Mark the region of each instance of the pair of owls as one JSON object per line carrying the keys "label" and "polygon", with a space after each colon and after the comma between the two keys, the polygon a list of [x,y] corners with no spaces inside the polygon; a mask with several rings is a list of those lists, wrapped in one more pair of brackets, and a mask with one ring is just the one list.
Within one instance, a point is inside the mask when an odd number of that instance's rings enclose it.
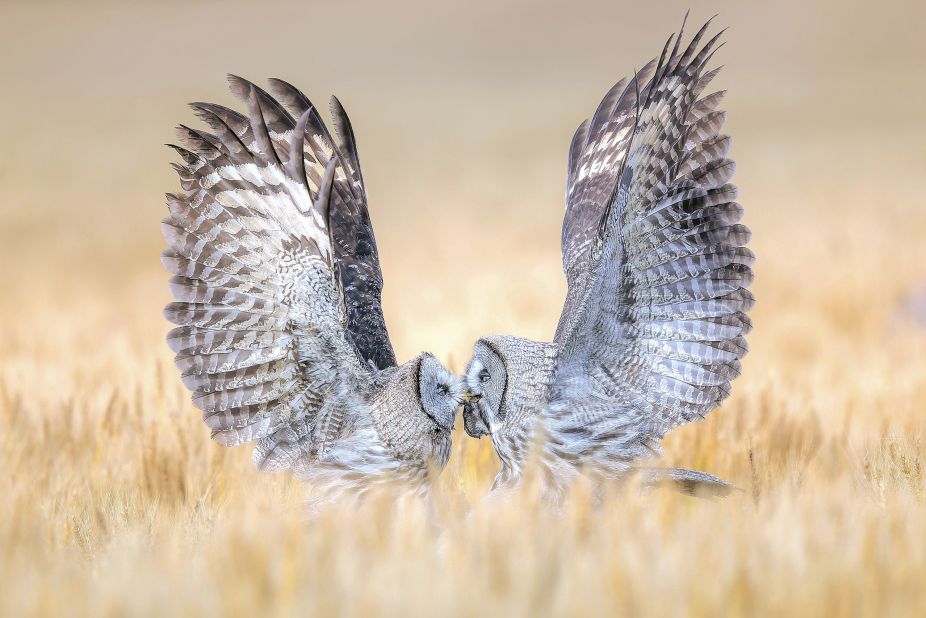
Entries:
{"label": "pair of owls", "polygon": [[[581,473],[616,479],[636,470],[635,462],[659,452],[660,439],[675,426],[703,417],[728,395],[746,349],[753,259],[731,175],[730,138],[720,132],[726,114],[716,108],[724,93],[702,94],[717,70],[705,70],[720,35],[703,43],[707,23],[684,49],[670,36],[659,58],[613,87],[573,137],[569,152],[562,249],[568,292],[553,342],[538,342],[511,336],[480,338],[462,379],[453,375],[430,353],[398,365],[385,327],[380,298],[383,282],[353,131],[339,100],[330,101],[336,140],[303,93],[281,80],[269,80],[272,94],[240,78],[230,75],[231,91],[248,106],[246,115],[216,104],[191,104],[210,132],[179,126],[180,192],[170,194],[163,231],[170,247],[162,255],[175,301],[166,307],[166,317],[178,326],[167,336],[183,378],[215,439],[226,446],[255,441],[254,462],[261,470],[284,470],[331,491],[361,492],[386,480],[400,480],[419,490],[427,487],[429,470],[447,464],[456,410],[462,405],[467,434],[489,437],[502,464],[495,485],[516,485],[532,451],[550,491],[561,492]],[[649,475],[686,484],[725,486],[721,480],[701,472],[671,470]]]}

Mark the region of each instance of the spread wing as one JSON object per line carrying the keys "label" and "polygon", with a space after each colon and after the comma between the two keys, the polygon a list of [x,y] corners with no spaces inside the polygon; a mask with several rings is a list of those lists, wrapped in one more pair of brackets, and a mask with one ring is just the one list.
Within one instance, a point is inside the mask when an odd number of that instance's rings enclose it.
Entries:
{"label": "spread wing", "polygon": [[339,140],[333,139],[317,111],[303,94],[291,85],[279,79],[270,79],[270,87],[285,107],[298,117],[309,110],[306,157],[308,166],[313,168],[318,175],[334,151],[342,163],[334,182],[330,220],[336,265],[341,279],[348,318],[348,337],[363,360],[380,370],[396,365],[396,358],[386,328],[382,311],[381,296],[383,280],[353,129],[346,112],[337,97],[331,97],[330,108]]}
{"label": "spread wing", "polygon": [[561,458],[613,469],[659,449],[658,440],[676,426],[703,417],[730,394],[730,382],[738,375],[750,324],[746,314],[754,299],[746,289],[752,280],[753,254],[745,247],[750,231],[738,223],[743,212],[730,179],[735,165],[726,157],[731,139],[719,132],[726,116],[715,108],[723,94],[700,95],[717,71],[704,71],[720,35],[699,47],[706,30],[706,23],[683,52],[679,48],[680,33],[671,52],[668,41],[650,79],[644,83],[639,74],[617,94],[609,93],[589,124],[583,124],[574,140],[571,156],[563,245],[569,290],[555,340],[559,353],[545,424],[551,439],[549,448]]}
{"label": "spread wing", "polygon": [[637,90],[652,75],[656,62],[654,58],[635,74],[635,80],[620,79],[605,95],[592,118],[583,122],[574,134],[569,151],[567,173],[566,208],[562,232],[563,265],[567,280],[567,296],[555,339],[564,339],[563,332],[578,313],[590,277],[593,273],[592,254],[598,240],[599,223],[614,190],[613,174],[607,171],[619,165],[624,152],[619,146],[628,138],[636,120]]}
{"label": "spread wing", "polygon": [[[371,377],[367,361],[388,362],[391,348],[382,325],[378,302],[352,315],[345,306],[378,299],[381,280],[352,138],[342,157],[315,111],[291,85],[275,84],[307,104],[294,107],[298,122],[266,92],[240,78],[230,77],[232,90],[249,105],[247,117],[219,105],[196,103],[191,106],[212,129],[212,134],[182,126],[177,131],[186,148],[175,147],[185,164],[176,166],[184,191],[168,195],[169,215],[162,227],[169,246],[161,258],[172,277],[173,302],[165,310],[166,317],[177,326],[167,337],[182,375],[216,440],[227,446],[260,439],[254,457],[259,468],[290,468],[297,458],[317,453],[338,431],[327,422],[314,423],[323,407],[339,397],[339,413],[324,418],[341,418],[344,399],[367,392]],[[368,252],[354,255],[348,252],[363,244]]]}
{"label": "spread wing", "polygon": [[[332,97],[330,106],[339,140],[332,136],[317,110],[303,93],[288,83],[278,79],[269,80],[270,89],[277,98],[239,77],[229,76],[230,89],[240,98],[246,100],[253,86],[272,139],[293,129],[294,119],[308,112],[304,153],[308,179],[317,187],[327,163],[335,154],[339,162],[333,183],[329,220],[335,267],[341,281],[348,318],[348,338],[363,361],[381,369],[397,365],[383,317],[381,299],[383,280],[353,130],[345,110],[337,98]],[[194,110],[217,132],[215,113],[237,132],[248,131],[246,119],[229,117],[230,110],[207,104],[193,104]]]}

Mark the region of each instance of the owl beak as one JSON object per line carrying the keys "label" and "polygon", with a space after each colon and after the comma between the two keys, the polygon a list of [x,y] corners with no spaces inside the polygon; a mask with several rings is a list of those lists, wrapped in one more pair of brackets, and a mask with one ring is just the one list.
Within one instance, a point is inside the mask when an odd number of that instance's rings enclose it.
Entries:
{"label": "owl beak", "polygon": [[464,422],[464,427],[468,435],[475,438],[480,438],[485,435],[489,434],[489,428],[480,411],[479,401],[483,395],[473,393],[469,390],[464,397],[464,408],[463,412]]}

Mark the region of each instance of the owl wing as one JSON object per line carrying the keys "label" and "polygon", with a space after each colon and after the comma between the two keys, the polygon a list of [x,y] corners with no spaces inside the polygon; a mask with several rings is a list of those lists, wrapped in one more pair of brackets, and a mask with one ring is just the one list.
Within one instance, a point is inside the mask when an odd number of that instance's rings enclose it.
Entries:
{"label": "owl wing", "polygon": [[396,360],[383,317],[381,298],[383,279],[375,238],[367,204],[367,199],[353,129],[344,107],[336,97],[332,97],[329,105],[338,139],[332,137],[314,106],[299,90],[279,79],[270,79],[271,90],[296,118],[309,111],[307,126],[309,137],[306,143],[307,169],[313,168],[316,175],[321,173],[332,151],[336,152],[341,163],[335,176],[331,196],[331,208],[330,221],[336,267],[341,280],[348,319],[348,337],[363,360],[378,369],[385,369],[396,365]]}
{"label": "owl wing", "polygon": [[593,272],[592,255],[598,240],[599,221],[614,189],[613,174],[601,173],[603,166],[613,165],[620,153],[607,149],[607,140],[602,139],[602,129],[606,127],[610,141],[629,135],[635,121],[636,85],[644,82],[652,75],[656,62],[655,58],[636,73],[636,80],[621,79],[608,92],[602,100],[591,120],[585,120],[575,132],[570,145],[567,170],[566,210],[563,223],[561,244],[564,270],[567,280],[567,296],[555,339],[560,340],[569,321],[578,314],[589,279]]}
{"label": "owl wing", "polygon": [[[169,247],[162,256],[175,300],[164,309],[167,319],[177,325],[167,336],[179,370],[215,439],[228,446],[259,439],[254,462],[262,469],[287,469],[300,457],[314,454],[336,435],[338,427],[317,426],[315,420],[323,406],[338,398],[337,412],[324,417],[345,425],[343,401],[369,391],[371,369],[368,363],[388,362],[392,353],[385,331],[368,326],[383,324],[377,297],[381,281],[352,139],[344,156],[328,134],[314,109],[297,90],[280,82],[273,84],[300,104],[291,106],[299,113],[297,122],[272,96],[241,78],[230,77],[232,91],[248,104],[247,117],[217,104],[191,104],[214,133],[179,126],[178,135],[187,148],[174,146],[185,162],[177,166],[183,192],[168,195],[169,213],[162,226]],[[376,293],[369,314],[354,312],[354,331],[346,304],[367,302]],[[355,257],[346,253],[364,241],[369,252]],[[355,283],[349,291],[344,280]]]}
{"label": "owl wing", "polygon": [[700,96],[717,71],[704,72],[720,34],[699,47],[706,30],[706,23],[683,52],[679,50],[680,33],[670,53],[671,37],[645,84],[639,74],[617,94],[609,93],[591,121],[582,125],[572,145],[563,244],[569,290],[555,339],[558,357],[545,424],[551,439],[550,447],[560,458],[612,468],[659,450],[658,441],[675,426],[703,417],[730,393],[730,381],[738,375],[750,324],[746,314],[754,300],[746,288],[752,281],[753,254],[745,247],[750,231],[738,223],[743,212],[730,181],[735,165],[726,157],[731,139],[719,133],[726,114],[715,109],[723,93]]}

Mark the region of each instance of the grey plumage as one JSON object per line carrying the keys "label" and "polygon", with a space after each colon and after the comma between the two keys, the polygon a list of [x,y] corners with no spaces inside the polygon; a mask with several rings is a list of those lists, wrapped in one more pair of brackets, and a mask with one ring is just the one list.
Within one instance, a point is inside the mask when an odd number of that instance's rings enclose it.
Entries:
{"label": "grey plumage", "polygon": [[[746,248],[750,231],[738,222],[744,213],[730,180],[735,166],[728,156],[730,137],[719,133],[726,115],[716,109],[723,92],[700,96],[717,71],[704,71],[719,41],[719,34],[702,44],[709,21],[682,51],[681,34],[668,40],[659,59],[644,66],[631,80],[621,80],[605,96],[591,120],[582,123],[573,138],[568,159],[566,201],[562,246],[568,292],[552,344],[511,337],[489,337],[478,341],[465,376],[469,399],[463,412],[468,433],[477,436],[489,434],[503,465],[496,484],[517,482],[530,445],[539,439],[541,464],[549,490],[560,493],[578,473],[608,478],[625,476],[639,460],[660,453],[659,442],[673,427],[702,418],[728,396],[747,348],[744,337],[752,326],[746,314],[755,300],[747,289],[752,280],[753,253]],[[671,471],[660,477],[686,484],[716,485],[719,480],[693,471]]]}
{"label": "grey plumage", "polygon": [[185,163],[177,166],[183,191],[168,195],[169,214],[162,227],[169,246],[163,255],[175,301],[165,308],[166,318],[178,326],[167,336],[183,378],[215,439],[228,446],[255,441],[254,462],[260,470],[287,470],[328,490],[363,492],[374,483],[400,478],[422,489],[428,468],[446,465],[454,416],[463,394],[462,383],[428,353],[398,366],[384,325],[380,297],[383,281],[352,129],[340,102],[332,103],[341,142],[335,142],[307,97],[287,83],[275,79],[270,83],[282,103],[241,77],[229,76],[230,89],[249,107],[247,116],[218,105],[197,102],[191,106],[213,133],[181,126],[177,134],[185,147],[173,146]]}

